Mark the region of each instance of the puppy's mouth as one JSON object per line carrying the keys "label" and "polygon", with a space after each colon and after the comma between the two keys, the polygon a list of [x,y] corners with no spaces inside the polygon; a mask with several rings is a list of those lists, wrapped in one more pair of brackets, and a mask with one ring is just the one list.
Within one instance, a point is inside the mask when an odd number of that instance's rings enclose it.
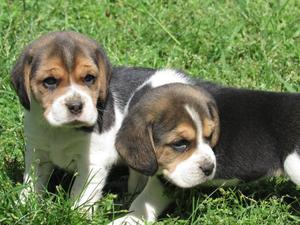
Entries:
{"label": "puppy's mouth", "polygon": [[93,124],[89,122],[80,120],[80,119],[76,117],[74,118],[73,118],[67,121],[63,122],[59,123],[61,124],[55,124],[51,123],[49,124],[55,127],[59,127],[72,128],[81,128],[92,127],[96,124]]}
{"label": "puppy's mouth", "polygon": [[84,121],[79,120],[78,118],[75,118],[70,121],[63,124],[61,125],[65,127],[76,128],[78,128],[91,127],[95,125]]}
{"label": "puppy's mouth", "polygon": [[181,165],[177,166],[175,170],[171,171],[167,169],[162,169],[160,173],[163,175],[166,180],[175,185],[182,188],[191,188],[199,185],[213,179],[215,175],[216,168],[216,164],[211,164],[204,169],[204,167],[201,168],[197,167],[188,167],[186,163],[186,165]]}
{"label": "puppy's mouth", "polygon": [[81,121],[74,119],[76,120],[74,120],[70,122],[65,124],[64,126],[77,128],[84,127],[88,126],[88,124]]}

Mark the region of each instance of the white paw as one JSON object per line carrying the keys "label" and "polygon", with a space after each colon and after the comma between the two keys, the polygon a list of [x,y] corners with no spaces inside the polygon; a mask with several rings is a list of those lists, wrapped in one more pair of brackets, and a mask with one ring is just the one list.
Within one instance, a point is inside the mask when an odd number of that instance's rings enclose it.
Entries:
{"label": "white paw", "polygon": [[21,191],[19,195],[19,197],[20,203],[24,205],[25,204],[26,204],[28,198],[31,192],[32,192],[30,187],[24,187]]}
{"label": "white paw", "polygon": [[147,224],[137,217],[128,215],[129,216],[125,216],[115,220],[108,224],[109,225],[143,225]]}

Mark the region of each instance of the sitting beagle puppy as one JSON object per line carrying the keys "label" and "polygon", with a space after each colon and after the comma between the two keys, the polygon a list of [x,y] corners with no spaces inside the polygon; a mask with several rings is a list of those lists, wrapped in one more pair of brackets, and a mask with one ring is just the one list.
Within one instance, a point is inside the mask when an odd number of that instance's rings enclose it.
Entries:
{"label": "sitting beagle puppy", "polygon": [[[228,180],[236,178],[240,180],[251,181],[269,175],[287,174],[295,184],[300,184],[300,94],[267,92],[223,87],[204,81],[197,81],[195,88],[199,90],[190,92],[194,88],[183,89],[176,85],[167,87],[157,90],[153,89],[146,94],[137,102],[131,106],[117,135],[116,144],[117,151],[128,164],[130,168],[150,177],[144,189],[131,204],[129,214],[112,222],[111,224],[144,224],[144,220],[153,223],[172,200],[164,194],[165,189],[160,176],[179,187],[185,188],[192,187],[210,180]],[[205,93],[206,90],[212,97]]]}
{"label": "sitting beagle puppy", "polygon": [[106,102],[109,82],[111,75],[111,67],[108,59],[102,48],[94,41],[76,32],[53,32],[39,38],[27,46],[17,61],[12,71],[11,79],[14,87],[25,110],[24,129],[26,142],[24,182],[27,186],[22,190],[21,198],[24,202],[30,192],[41,192],[48,181],[54,166],[78,173],[70,194],[76,199],[75,206],[88,205],[92,204],[101,197],[101,191],[107,172],[98,160],[106,156],[102,156],[103,152],[98,150],[102,147],[103,138],[99,132],[93,129],[99,119],[98,112],[102,105]]}

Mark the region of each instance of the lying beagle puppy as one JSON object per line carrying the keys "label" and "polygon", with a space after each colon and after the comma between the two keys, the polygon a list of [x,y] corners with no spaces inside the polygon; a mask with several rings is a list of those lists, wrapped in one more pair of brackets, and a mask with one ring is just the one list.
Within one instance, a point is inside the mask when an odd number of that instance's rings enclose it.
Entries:
{"label": "lying beagle puppy", "polygon": [[[191,187],[213,178],[216,170],[216,159],[211,147],[216,145],[219,135],[219,119],[216,104],[213,98],[205,90],[194,86],[192,81],[185,83],[174,83],[157,87],[145,85],[140,88],[129,101],[122,125],[117,134],[116,141],[116,148],[121,156],[128,164],[133,169],[145,175],[150,176],[157,174],[162,174],[173,183],[181,187]],[[148,221],[155,221],[158,212],[164,209],[168,205],[170,201],[167,197],[163,195],[162,187],[155,177],[151,177],[144,191],[134,201],[130,208],[131,213],[130,217],[120,218],[111,224],[121,224],[126,222],[134,224],[144,217]],[[130,170],[129,186],[138,185],[139,180],[131,177],[137,174]],[[131,183],[134,179],[136,184]]]}
{"label": "lying beagle puppy", "polygon": [[[267,92],[223,87],[204,81],[198,81],[196,86],[199,90],[190,92],[193,88],[184,89],[175,85],[151,90],[131,106],[117,135],[116,144],[117,151],[132,169],[150,177],[146,186],[133,202],[130,207],[129,214],[112,222],[111,224],[144,224],[144,220],[153,223],[172,200],[164,194],[165,190],[159,175],[161,175],[170,182],[182,188],[192,187],[212,179],[221,180],[227,180],[235,178],[246,181],[251,181],[269,175],[287,174],[295,184],[300,184],[300,94]],[[205,93],[203,89],[210,93],[212,97]]]}
{"label": "lying beagle puppy", "polygon": [[[103,144],[103,138],[97,130],[93,131],[99,117],[98,111],[106,101],[109,82],[111,75],[111,67],[108,59],[103,50],[95,41],[75,32],[53,32],[39,38],[27,46],[17,61],[13,69],[11,77],[13,85],[25,110],[24,128],[26,143],[24,181],[26,185],[21,194],[21,198],[24,202],[29,193],[42,191],[48,181],[54,166],[78,173],[71,191],[71,195],[77,200],[74,206],[91,205],[101,197],[101,191],[107,172],[98,161],[102,158],[101,144]],[[85,132],[90,128],[91,132]]]}

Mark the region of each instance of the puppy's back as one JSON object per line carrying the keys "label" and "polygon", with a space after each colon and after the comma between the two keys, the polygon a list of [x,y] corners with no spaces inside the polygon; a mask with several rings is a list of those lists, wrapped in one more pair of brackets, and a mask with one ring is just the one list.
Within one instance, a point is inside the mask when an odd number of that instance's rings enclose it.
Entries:
{"label": "puppy's back", "polygon": [[217,177],[222,178],[238,178],[244,180],[253,180],[265,175],[271,173],[270,168],[275,170],[282,168],[282,163],[287,155],[295,151],[299,150],[300,142],[300,94],[294,93],[282,93],[257,91],[242,89],[221,87],[213,84],[205,84],[206,88],[216,100],[219,110],[221,135],[218,143],[214,150],[217,157]]}

